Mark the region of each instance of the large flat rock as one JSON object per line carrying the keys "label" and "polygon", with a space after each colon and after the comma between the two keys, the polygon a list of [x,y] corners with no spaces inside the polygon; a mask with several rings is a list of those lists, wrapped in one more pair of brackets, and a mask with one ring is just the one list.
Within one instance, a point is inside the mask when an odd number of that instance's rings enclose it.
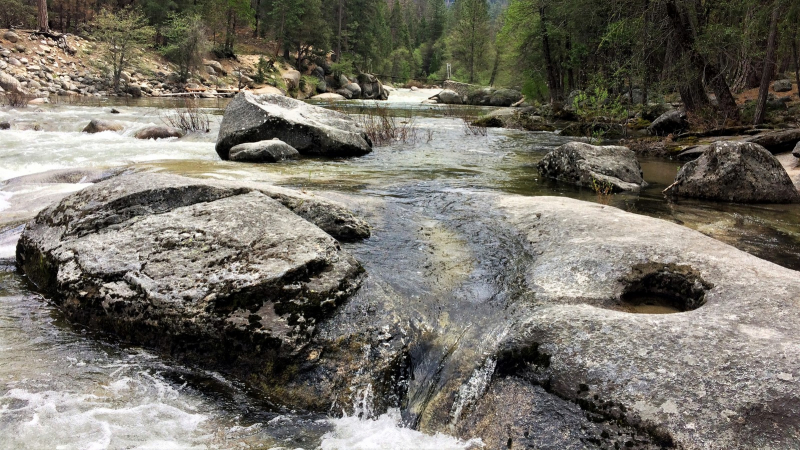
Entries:
{"label": "large flat rock", "polygon": [[293,147],[302,154],[335,157],[360,156],[371,152],[372,146],[362,127],[345,114],[308,104],[288,97],[271,94],[257,96],[244,92],[237,95],[226,108],[221,125],[216,146],[216,151],[222,159],[227,160],[232,147],[242,143],[257,142],[276,138]]}
{"label": "large flat rock", "polygon": [[[772,264],[681,226],[653,218],[627,213],[615,208],[563,198],[502,196],[494,201],[525,239],[530,253],[536,256],[527,268],[525,284],[535,299],[518,317],[497,352],[487,362],[497,366],[479,401],[464,415],[463,436],[481,435],[490,448],[500,448],[508,442],[544,448],[605,448],[616,443],[622,448],[747,449],[758,448],[791,449],[800,441],[800,360],[795,357],[800,349],[800,283],[797,272]],[[580,405],[583,415],[564,407],[558,411],[547,405],[555,400]],[[537,424],[546,425],[555,432],[536,442]],[[672,309],[672,314],[644,314]],[[581,416],[591,419],[592,426],[584,424]]]}
{"label": "large flat rock", "polygon": [[[281,199],[290,206],[293,200],[288,192],[273,193],[278,200],[253,186],[207,182],[151,172],[119,176],[89,187],[42,211],[26,228],[17,246],[17,265],[40,291],[49,297],[73,321],[126,340],[151,347],[181,359],[230,374],[268,392],[277,398],[297,396],[302,392],[289,393],[276,387],[290,378],[285,372],[313,338],[318,322],[329,316],[360,287],[363,268],[331,235],[284,206]],[[317,202],[316,209],[324,208],[324,202]]]}

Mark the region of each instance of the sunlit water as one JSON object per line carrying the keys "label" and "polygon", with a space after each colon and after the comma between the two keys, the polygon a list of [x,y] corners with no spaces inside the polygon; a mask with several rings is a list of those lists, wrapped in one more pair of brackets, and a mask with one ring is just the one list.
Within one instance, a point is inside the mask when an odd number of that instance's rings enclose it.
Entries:
{"label": "sunlit water", "polygon": [[[641,193],[599,197],[593,192],[540,179],[535,165],[547,151],[569,140],[554,134],[492,129],[486,136],[474,135],[445,108],[421,103],[436,91],[396,92],[388,106],[404,121],[412,121],[417,129],[415,141],[382,147],[361,158],[334,160],[309,158],[277,165],[255,165],[220,161],[213,148],[224,101],[204,101],[212,120],[212,131],[159,142],[133,139],[136,130],[151,124],[161,124],[169,102],[160,101],[134,106],[120,102],[114,105],[121,114],[109,114],[111,105],[57,105],[0,111],[0,120],[11,120],[13,130],[0,131],[0,353],[0,449],[193,448],[451,449],[480,448],[479,441],[464,442],[445,435],[426,435],[408,428],[397,409],[376,417],[369,411],[339,418],[283,410],[249,395],[246,388],[217,374],[185,367],[137,348],[125,347],[64,322],[60,314],[33,294],[13,268],[14,247],[24,219],[43,205],[89,184],[80,179],[63,182],[15,182],[12,178],[66,167],[102,169],[133,164],[191,176],[267,181],[291,187],[376,199],[388,204],[398,223],[373,223],[376,236],[365,243],[348,245],[373,277],[412,297],[446,291],[467,299],[495,299],[499,295],[487,281],[500,262],[489,260],[498,253],[474,251],[476,245],[497,246],[514,245],[482,230],[493,227],[490,208],[475,198],[480,192],[489,191],[529,195],[563,195],[611,205],[681,223],[755,254],[791,268],[800,268],[800,209],[796,206],[745,206],[692,201],[666,202],[659,192],[673,180],[679,163],[661,160],[642,160],[649,187]],[[93,118],[115,119],[127,125],[124,133],[80,134],[80,130]],[[437,244],[426,263],[401,249],[423,247],[410,229]],[[439,318],[441,328],[470,321],[453,310],[451,319]],[[355,113],[371,102],[357,102],[336,106]],[[445,267],[427,287],[429,265]],[[412,411],[418,398],[412,389],[409,405]],[[388,249],[394,247],[391,262],[386,261]]]}

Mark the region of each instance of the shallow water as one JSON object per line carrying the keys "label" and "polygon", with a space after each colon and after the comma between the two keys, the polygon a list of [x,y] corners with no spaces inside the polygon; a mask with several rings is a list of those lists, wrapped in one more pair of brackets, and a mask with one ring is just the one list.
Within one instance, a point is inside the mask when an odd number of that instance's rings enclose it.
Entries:
{"label": "shallow water", "polygon": [[[554,134],[492,129],[484,136],[471,135],[458,118],[445,117],[446,109],[420,102],[436,92],[404,91],[392,96],[389,109],[418,126],[417,141],[384,146],[361,158],[334,160],[310,158],[278,165],[243,164],[220,161],[213,149],[220,118],[216,99],[200,103],[211,115],[212,131],[164,141],[142,141],[132,138],[136,129],[160,122],[165,108],[179,101],[114,102],[121,114],[109,115],[110,106],[50,105],[0,113],[0,120],[12,120],[12,130],[0,132],[0,377],[0,448],[314,448],[331,449],[412,448],[460,449],[480,446],[478,442],[462,442],[445,435],[425,435],[406,427],[426,422],[430,404],[452,402],[456,418],[462,404],[479,393],[489,367],[464,368],[446,361],[481,354],[504,336],[508,299],[515,297],[521,261],[506,258],[519,244],[503,230],[480,194],[487,191],[528,195],[561,195],[609,204],[631,211],[678,222],[776,263],[800,269],[800,207],[793,205],[733,205],[694,201],[666,202],[660,192],[671,182],[680,166],[675,162],[653,159],[641,161],[649,187],[640,194],[598,195],[593,192],[541,179],[535,165],[551,148],[571,140]],[[15,177],[63,168],[106,168],[132,164],[191,176],[262,181],[381,203],[380,213],[365,209],[375,233],[368,241],[347,245],[371,274],[365,292],[383,286],[414,302],[415,328],[430,335],[429,346],[419,352],[406,412],[394,410],[374,418],[371,410],[337,419],[285,410],[255,399],[245,388],[216,374],[190,368],[67,324],[58,312],[31,292],[12,266],[14,246],[23,218],[50,201],[87,185],[79,180],[63,183],[8,181]],[[126,132],[86,135],[78,132],[93,118],[116,119],[126,124]],[[336,107],[356,113],[371,102],[352,102]],[[495,339],[477,342],[476,327]]]}

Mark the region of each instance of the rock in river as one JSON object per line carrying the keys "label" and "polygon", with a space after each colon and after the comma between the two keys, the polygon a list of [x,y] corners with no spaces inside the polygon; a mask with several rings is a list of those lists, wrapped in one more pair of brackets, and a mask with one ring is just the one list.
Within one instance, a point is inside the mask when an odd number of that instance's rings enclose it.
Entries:
{"label": "rock in river", "polygon": [[120,131],[124,130],[124,125],[119,122],[111,120],[96,119],[92,119],[89,124],[86,125],[82,131],[82,132],[87,133],[97,133],[107,131]]}
{"label": "rock in river", "polygon": [[185,135],[184,131],[178,128],[165,126],[159,126],[156,125],[143,128],[135,133],[135,138],[144,140],[151,139],[156,139],[179,138]]}
{"label": "rock in river", "polygon": [[[17,246],[17,263],[31,282],[52,299],[72,321],[161,351],[190,362],[226,372],[241,379],[276,386],[289,375],[285,371],[297,366],[297,356],[314,335],[315,327],[358,289],[364,272],[359,263],[331,236],[278,201],[288,193],[237,183],[218,183],[150,173],[122,175],[87,188],[42,211],[27,227]],[[325,202],[317,202],[317,208],[324,208]],[[278,399],[282,392],[271,392]]]}
{"label": "rock in river", "polygon": [[246,91],[237,95],[226,108],[220,129],[216,147],[217,152],[222,159],[229,160],[229,152],[232,147],[241,143],[262,141],[277,138],[298,150],[301,154],[337,157],[346,156],[359,156],[372,152],[372,145],[362,127],[345,114],[308,104],[288,97],[273,95],[254,96]]}
{"label": "rock in river", "polygon": [[590,188],[603,190],[609,186],[613,192],[626,191],[638,191],[647,184],[643,179],[641,167],[633,152],[626,147],[618,146],[596,146],[579,142],[571,142],[561,146],[547,154],[538,165],[539,171],[543,176]]}
{"label": "rock in river", "polygon": [[760,145],[749,142],[733,142],[719,141],[710,145],[700,157],[685,164],[679,172],[674,183],[664,191],[666,195],[699,198],[713,200],[748,203],[794,203],[800,201],[800,195],[785,170],[774,156]]}
{"label": "rock in river", "polygon": [[526,448],[753,449],[757,448],[794,449],[800,441],[800,359],[791,357],[800,347],[800,282],[795,272],[757,258],[683,226],[605,206],[563,198],[506,196],[493,201],[523,236],[535,258],[526,266],[525,283],[535,299],[528,313],[514,313],[517,318],[496,355],[487,359],[493,371],[478,400],[457,426],[463,437],[481,436],[489,448]]}
{"label": "rock in river", "polygon": [[230,160],[235,161],[260,163],[261,162],[272,163],[290,159],[297,159],[300,155],[298,151],[292,147],[276,138],[269,140],[261,141],[253,143],[245,143],[234,146],[230,151]]}

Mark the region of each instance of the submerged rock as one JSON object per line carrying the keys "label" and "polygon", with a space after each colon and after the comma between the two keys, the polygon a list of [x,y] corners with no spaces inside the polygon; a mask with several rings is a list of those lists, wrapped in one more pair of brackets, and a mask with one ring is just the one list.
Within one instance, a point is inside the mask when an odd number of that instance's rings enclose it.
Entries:
{"label": "submerged rock", "polygon": [[92,119],[88,125],[81,131],[87,133],[97,133],[107,131],[120,131],[124,130],[124,125],[119,122],[111,120],[96,119]]}
{"label": "submerged rock", "polygon": [[641,167],[633,152],[626,147],[618,146],[596,146],[579,142],[571,142],[561,146],[547,154],[538,165],[539,172],[544,176],[577,185],[602,191],[609,190],[614,192],[625,191],[638,191],[647,184],[643,179]]}
{"label": "submerged rock", "polygon": [[[184,360],[227,373],[257,386],[274,385],[273,398],[314,394],[277,390],[306,357],[302,350],[312,340],[317,325],[359,288],[363,270],[358,262],[329,235],[253,185],[214,183],[160,174],[142,173],[122,176],[91,186],[42,211],[26,228],[17,246],[17,263],[33,284],[53,300],[72,321],[151,347]],[[286,404],[303,404],[288,397]]]}
{"label": "submerged rock", "polygon": [[216,146],[216,151],[222,159],[229,159],[229,152],[232,147],[241,143],[254,142],[278,138],[296,149],[302,154],[338,157],[345,156],[360,156],[372,151],[371,144],[362,127],[345,114],[312,105],[286,97],[274,95],[255,96],[245,92],[237,95],[227,106],[221,125]]}
{"label": "submerged rock", "polygon": [[699,158],[685,164],[679,172],[674,183],[663,192],[669,196],[690,197],[713,200],[749,203],[794,203],[800,201],[800,195],[786,172],[773,155],[761,146],[750,142],[731,142],[719,141],[710,145]]}
{"label": "submerged rock", "polygon": [[234,161],[263,163],[272,163],[290,159],[297,159],[300,155],[298,151],[292,147],[276,138],[269,140],[261,141],[253,143],[245,143],[237,145],[231,148],[230,153],[230,160]]}

